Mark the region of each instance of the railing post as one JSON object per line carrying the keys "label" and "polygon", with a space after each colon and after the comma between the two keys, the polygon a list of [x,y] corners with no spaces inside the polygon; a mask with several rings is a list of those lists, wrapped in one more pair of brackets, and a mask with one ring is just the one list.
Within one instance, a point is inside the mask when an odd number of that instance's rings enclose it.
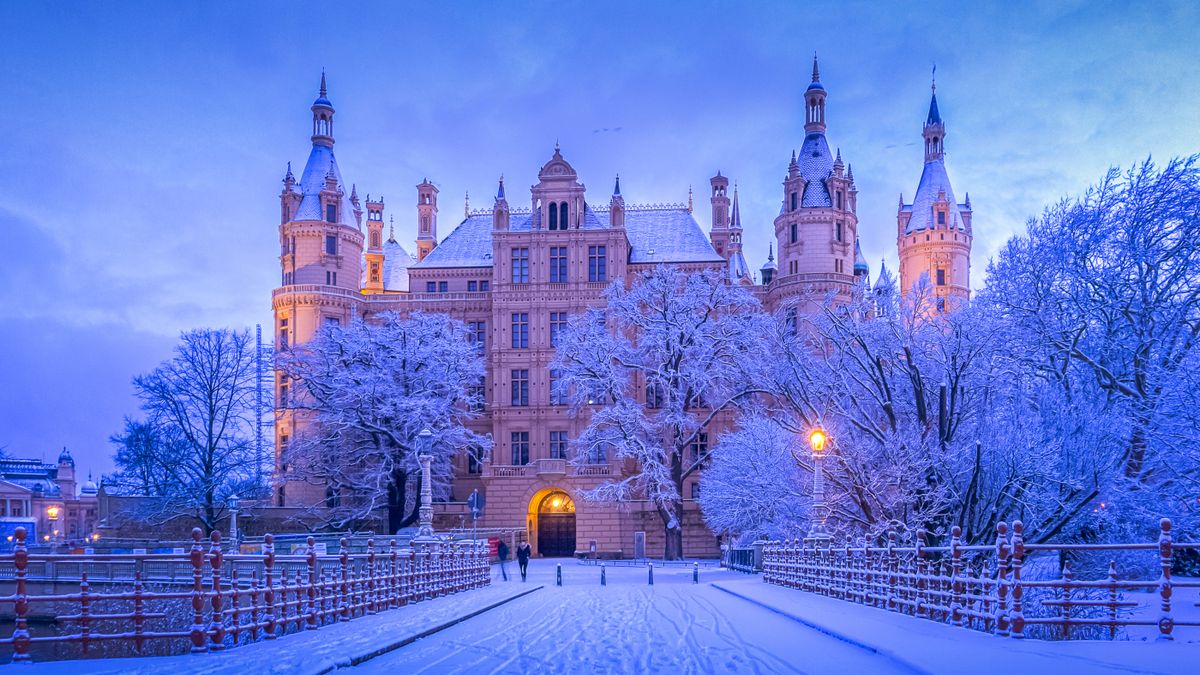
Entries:
{"label": "railing post", "polygon": [[261,580],[257,570],[253,570],[250,596],[251,611],[250,632],[249,642],[254,642],[258,641],[261,622],[262,621],[261,590]]}
{"label": "railing post", "polygon": [[307,587],[306,630],[314,630],[318,628],[316,611],[317,612],[316,602],[317,574],[316,569],[317,557],[314,537],[308,536],[307,541],[306,561],[307,567]]}
{"label": "railing post", "polygon": [[897,583],[897,578],[896,574],[898,569],[897,556],[895,549],[897,541],[897,534],[894,530],[887,533],[887,558],[888,580],[888,589],[886,607],[889,611],[895,611],[896,606],[896,600],[895,595]]}
{"label": "railing post", "polygon": [[1064,561],[1062,577],[1062,582],[1063,596],[1061,608],[1061,616],[1063,632],[1063,638],[1070,641],[1073,596],[1073,575],[1069,561]]}
{"label": "railing post", "polygon": [[606,568],[605,563],[601,563],[600,568],[601,566],[600,575],[600,586],[606,586]]}
{"label": "railing post", "polygon": [[349,601],[349,565],[348,538],[342,537],[339,541],[339,569],[340,583],[338,587],[337,602],[338,617],[342,620],[348,620],[351,616]]}
{"label": "railing post", "polygon": [[1117,573],[1115,561],[1110,561],[1107,580],[1108,598],[1109,622],[1108,626],[1110,634],[1110,639],[1115,639],[1118,625],[1119,598]]}
{"label": "railing post", "polygon": [[143,593],[142,572],[135,572],[133,591],[133,602],[134,610],[133,614],[134,626],[134,641],[136,651],[140,653],[144,643],[144,602]]}
{"label": "railing post", "polygon": [[926,552],[928,533],[924,528],[919,528],[916,533],[915,567],[917,577],[915,582],[916,594],[916,604],[914,610],[915,615],[922,618],[926,618],[926,605],[928,598],[926,594],[927,586],[927,567]]}
{"label": "railing post", "polygon": [[1018,520],[1013,522],[1012,547],[1012,589],[1011,636],[1018,639],[1025,638],[1024,631],[1025,621],[1023,613],[1023,588],[1021,580],[1021,575],[1025,551],[1023,539],[1023,523]]}
{"label": "railing post", "polygon": [[961,526],[954,525],[951,531],[951,591],[952,595],[951,604],[951,624],[957,626],[963,626],[963,604],[964,584],[962,576]]}
{"label": "railing post", "polygon": [[213,651],[219,651],[224,649],[223,641],[225,636],[223,609],[223,598],[221,588],[221,569],[223,561],[223,553],[221,549],[221,532],[214,530],[211,535],[211,545],[209,559],[211,570],[211,588],[212,592],[211,601],[212,612],[209,637],[211,641],[209,649]]}
{"label": "railing post", "polygon": [[231,561],[230,577],[231,589],[231,606],[230,610],[231,614],[231,626],[230,631],[232,639],[232,644],[234,647],[238,646],[241,630],[240,600],[239,577],[236,565],[237,564]]}
{"label": "railing post", "polygon": [[389,543],[389,565],[387,605],[388,608],[395,608],[399,606],[398,599],[398,547],[395,538],[392,538]]}
{"label": "railing post", "polygon": [[996,526],[997,535],[995,548],[997,561],[996,592],[996,635],[1009,636],[1008,595],[1010,587],[1009,577],[1010,561],[1010,550],[1008,536],[1008,525],[1000,521]]}
{"label": "railing post", "polygon": [[367,543],[368,552],[367,557],[368,576],[367,581],[367,602],[366,607],[368,615],[377,613],[376,594],[376,579],[375,546],[374,539],[370,538]]}
{"label": "railing post", "polygon": [[203,611],[205,606],[203,583],[203,573],[204,553],[201,546],[202,531],[197,527],[192,530],[193,545],[190,555],[190,560],[193,570],[193,591],[192,596],[193,618],[193,624],[190,636],[192,643],[191,652],[196,653],[207,651],[208,641],[205,630]]}
{"label": "railing post", "polygon": [[1159,592],[1161,600],[1161,613],[1158,623],[1160,640],[1172,640],[1173,621],[1171,607],[1171,598],[1173,591],[1171,572],[1173,560],[1173,544],[1171,532],[1172,522],[1167,518],[1161,518],[1160,523],[1160,535],[1158,543],[1160,556],[1161,574],[1159,585]]}
{"label": "railing post", "polygon": [[82,652],[87,655],[90,636],[90,618],[89,601],[90,603],[88,577],[86,572],[81,572],[80,593],[80,636]]}
{"label": "railing post", "polygon": [[15,615],[14,630],[12,636],[14,653],[12,663],[30,663],[29,647],[31,642],[28,630],[28,620],[29,604],[26,579],[28,564],[28,552],[26,544],[27,530],[23,527],[17,527],[15,531],[14,562],[16,586],[14,599],[15,603],[14,609]]}
{"label": "railing post", "polygon": [[266,639],[272,640],[277,638],[277,616],[275,602],[274,561],[275,563],[274,539],[273,534],[265,534],[264,539],[263,551],[264,579],[265,584],[264,593],[264,599]]}

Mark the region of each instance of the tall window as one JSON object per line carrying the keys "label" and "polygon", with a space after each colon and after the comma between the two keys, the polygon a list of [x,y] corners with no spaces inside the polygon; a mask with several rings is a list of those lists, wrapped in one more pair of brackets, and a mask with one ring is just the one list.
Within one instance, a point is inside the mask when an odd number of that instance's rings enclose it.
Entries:
{"label": "tall window", "polygon": [[603,464],[607,462],[609,444],[605,443],[600,444],[589,447],[587,453],[587,463],[592,464]]}
{"label": "tall window", "polygon": [[512,272],[512,283],[529,283],[529,248],[513,248],[511,252]]}
{"label": "tall window", "polygon": [[843,223],[839,220],[836,224],[836,242],[843,242]]}
{"label": "tall window", "polygon": [[792,223],[790,226],[790,243],[796,243],[798,239],[798,232],[796,223]]}
{"label": "tall window", "polygon": [[840,210],[843,208],[843,193],[839,189],[836,193],[836,208]]}
{"label": "tall window", "polygon": [[587,405],[604,405],[607,400],[606,392],[602,384],[598,383],[592,383],[589,387],[587,399]]}
{"label": "tall window", "polygon": [[483,412],[486,408],[486,378],[482,376],[477,383],[468,387],[468,395],[470,398],[469,408],[475,412]]}
{"label": "tall window", "polygon": [[796,336],[797,330],[797,310],[794,308],[788,308],[785,315],[785,324],[789,333]]}
{"label": "tall window", "polygon": [[477,447],[469,447],[467,450],[467,473],[473,475],[482,474],[482,460],[481,462],[482,451]]}
{"label": "tall window", "polygon": [[513,369],[511,372],[511,382],[512,406],[529,406],[529,373],[528,369]]}
{"label": "tall window", "polygon": [[326,205],[326,221],[330,223],[337,223],[337,209],[336,204],[331,203]]}
{"label": "tall window", "polygon": [[561,382],[561,370],[552,368],[549,372],[549,401],[551,405],[566,405],[567,401],[566,392]]}
{"label": "tall window", "polygon": [[288,333],[288,327],[289,321],[286,317],[279,320],[279,329],[278,350],[284,350],[288,349],[289,340]]}
{"label": "tall window", "polygon": [[279,408],[287,408],[289,404],[289,383],[285,380],[281,380],[279,387]]}
{"label": "tall window", "polygon": [[472,342],[479,345],[481,349],[485,347],[486,333],[486,321],[467,321],[468,333],[468,339]]}
{"label": "tall window", "polygon": [[480,286],[480,292],[486,292],[490,290],[490,280],[482,280],[479,282]]}
{"label": "tall window", "polygon": [[937,224],[941,225],[945,225],[945,215],[946,215],[944,211],[937,211]]}
{"label": "tall window", "polygon": [[567,247],[550,247],[550,283],[567,283],[568,279],[567,252]]}
{"label": "tall window", "polygon": [[664,403],[663,389],[659,384],[652,382],[647,384],[646,389],[646,407],[652,409],[659,409],[663,407]]}
{"label": "tall window", "polygon": [[558,212],[557,205],[553,203],[547,204],[549,219],[549,223],[548,230],[558,230]]}
{"label": "tall window", "polygon": [[519,349],[529,348],[529,326],[528,313],[512,313],[511,318],[511,340],[512,348]]}
{"label": "tall window", "polygon": [[697,434],[690,447],[692,461],[697,461],[707,456],[708,452],[708,432],[701,432]]}
{"label": "tall window", "polygon": [[550,312],[550,342],[551,346],[557,346],[558,340],[561,333],[567,327],[567,312]]}
{"label": "tall window", "polygon": [[560,215],[559,220],[561,230],[567,230],[569,221],[568,214],[568,206],[566,202],[563,202],[559,204]]}
{"label": "tall window", "polygon": [[337,271],[326,271],[326,285],[337,286]]}
{"label": "tall window", "polygon": [[938,286],[942,286],[946,285],[945,269],[936,269],[936,282]]}
{"label": "tall window", "polygon": [[567,431],[550,431],[550,437],[549,446],[551,459],[566,459],[568,446]]}
{"label": "tall window", "polygon": [[798,196],[797,192],[790,192],[790,208],[789,210],[793,211],[797,209],[798,205]]}
{"label": "tall window", "polygon": [[512,461],[512,465],[525,465],[529,463],[529,431],[521,431],[519,432],[511,432],[511,439]]}
{"label": "tall window", "polygon": [[371,244],[372,248],[379,248],[381,244],[380,241],[381,237],[381,233],[372,230],[371,235]]}
{"label": "tall window", "polygon": [[589,246],[588,273],[588,278],[589,282],[603,282],[607,280],[606,259],[606,246],[601,245],[599,246]]}
{"label": "tall window", "polygon": [[325,252],[329,255],[337,255],[338,245],[337,235],[329,234],[325,238]]}
{"label": "tall window", "polygon": [[938,313],[945,312],[946,307],[945,302],[945,297],[938,297],[936,302],[937,308]]}

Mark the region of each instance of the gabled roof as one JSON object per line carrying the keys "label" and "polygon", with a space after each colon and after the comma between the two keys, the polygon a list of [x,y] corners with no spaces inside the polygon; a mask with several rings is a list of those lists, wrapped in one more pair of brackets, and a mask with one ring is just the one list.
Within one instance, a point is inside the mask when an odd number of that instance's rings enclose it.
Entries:
{"label": "gabled roof", "polygon": [[[630,263],[723,262],[723,258],[714,250],[698,224],[686,208],[640,208],[633,206],[625,210],[625,230],[631,246]],[[476,212],[467,217],[421,261],[414,264],[414,268],[492,267],[492,214],[488,212]],[[531,231],[533,227],[531,214],[510,214],[509,231]],[[589,205],[585,210],[582,229],[607,229],[607,217],[603,221]]]}

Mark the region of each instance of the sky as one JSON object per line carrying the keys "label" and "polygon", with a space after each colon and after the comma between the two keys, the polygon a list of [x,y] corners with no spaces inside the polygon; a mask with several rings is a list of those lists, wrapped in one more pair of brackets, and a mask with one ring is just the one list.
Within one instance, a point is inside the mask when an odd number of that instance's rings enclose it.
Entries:
{"label": "sky", "polygon": [[901,194],[911,200],[922,168],[921,126],[929,104],[931,67],[936,63],[939,106],[947,126],[946,163],[957,194],[969,193],[974,210],[973,287],[982,286],[988,259],[1046,205],[1083,190],[1110,167],[1200,152],[1200,5],[1191,2],[915,3],[811,2],[559,2],[538,3],[67,3],[1,3],[0,106],[0,225],[6,255],[0,261],[0,446],[11,456],[53,459],[67,445],[85,473],[112,470],[110,435],[139,410],[130,379],[169,357],[180,332],[199,327],[249,328],[270,321],[270,290],[278,284],[278,195],[288,160],[298,173],[308,155],[312,104],[323,68],[336,111],[336,151],[344,178],[365,194],[384,195],[400,241],[414,250],[416,186],[426,176],[440,188],[440,237],[458,223],[468,190],[473,208],[490,207],[498,176],[506,175],[509,201],[519,201],[558,141],[595,203],[606,203],[617,173],[627,202],[685,202],[694,188],[697,220],[708,230],[708,180],[718,169],[738,182],[747,259],[755,270],[764,263],[790,154],[803,140],[802,94],[810,79],[812,54],[819,54],[827,101],[828,139],[855,171],[860,239],[874,276],[882,259],[895,270],[896,207]]}

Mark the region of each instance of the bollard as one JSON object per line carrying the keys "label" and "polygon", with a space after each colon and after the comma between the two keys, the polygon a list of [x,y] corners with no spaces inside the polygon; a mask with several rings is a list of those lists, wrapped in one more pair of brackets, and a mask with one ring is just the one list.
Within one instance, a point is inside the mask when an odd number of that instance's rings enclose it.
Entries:
{"label": "bollard", "polygon": [[556,565],[556,585],[562,587],[562,572],[561,563]]}
{"label": "bollard", "polygon": [[600,586],[606,586],[606,573],[605,564],[603,562],[601,565]]}
{"label": "bollard", "polygon": [[693,584],[698,584],[698,562],[693,562]]}
{"label": "bollard", "polygon": [[648,585],[654,585],[654,568],[653,563],[649,563],[648,568]]}

